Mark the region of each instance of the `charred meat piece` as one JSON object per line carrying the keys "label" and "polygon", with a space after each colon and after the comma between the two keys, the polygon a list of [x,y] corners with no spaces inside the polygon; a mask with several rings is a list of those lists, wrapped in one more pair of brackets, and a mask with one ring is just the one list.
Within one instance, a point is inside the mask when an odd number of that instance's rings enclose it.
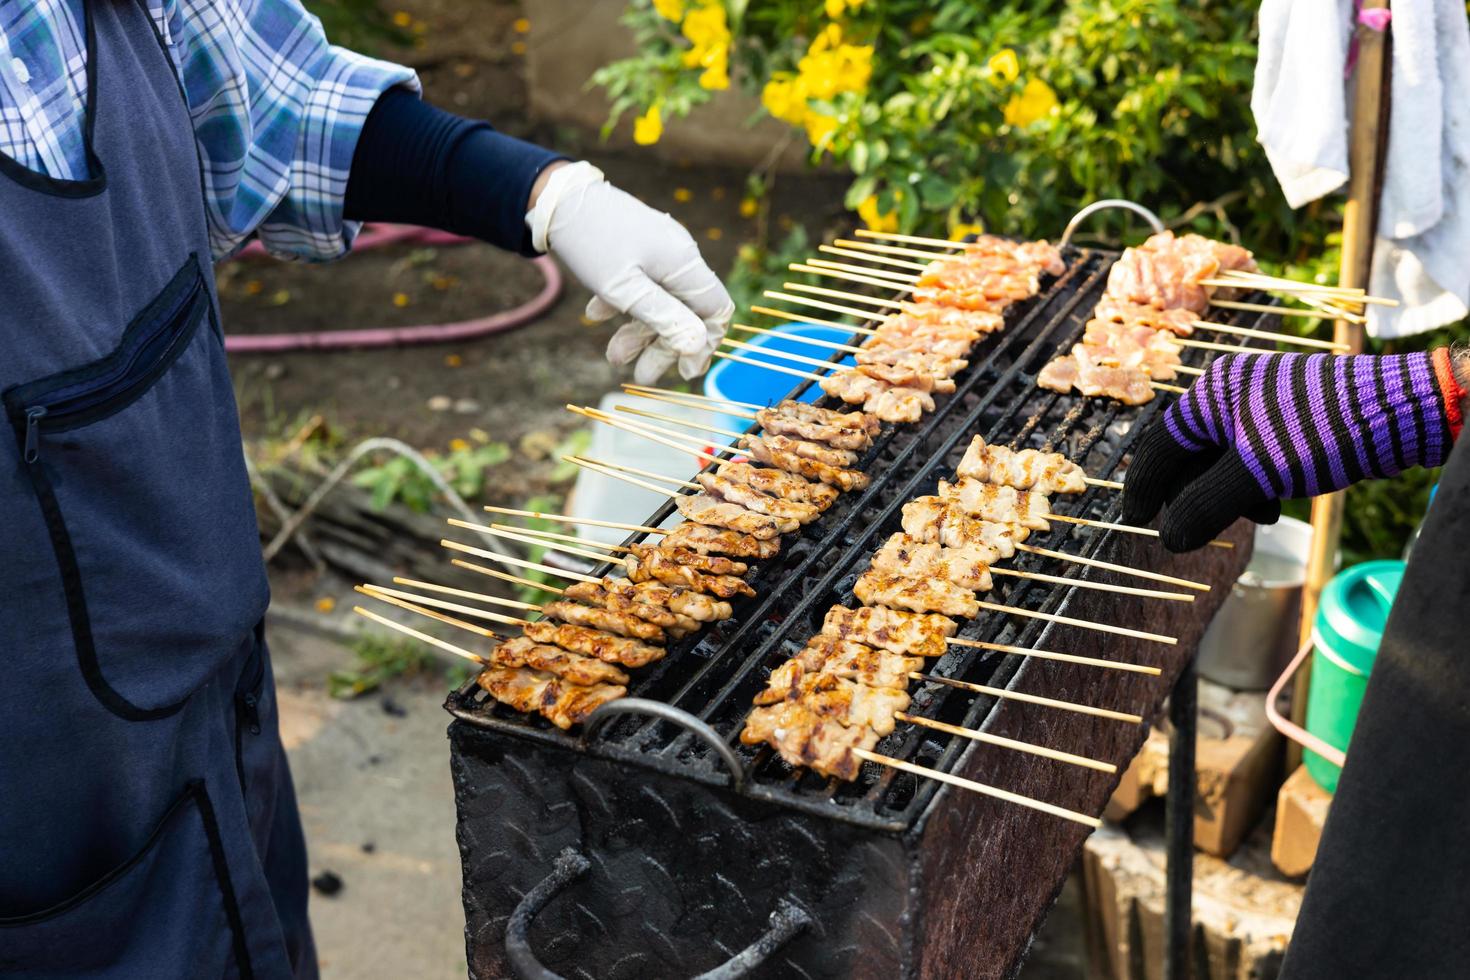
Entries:
{"label": "charred meat piece", "polygon": [[664,649],[635,640],[580,626],[537,619],[522,627],[524,636],[538,643],[548,644],[608,663],[618,664],[635,669],[661,659],[665,654]]}
{"label": "charred meat piece", "polygon": [[629,675],[611,664],[551,645],[536,642],[528,637],[524,636],[506,640],[495,647],[489,658],[492,664],[501,667],[527,667],[554,674],[573,684],[589,686],[601,683],[626,684]]}
{"label": "charred meat piece", "polygon": [[843,491],[861,490],[868,486],[870,478],[860,471],[833,466],[818,460],[806,458],[788,450],[776,448],[770,441],[779,437],[768,438],[748,437],[741,442],[756,460],[769,466],[835,487]]}
{"label": "charred meat piece", "polygon": [[789,452],[797,456],[814,460],[835,467],[852,467],[859,461],[858,453],[787,436],[769,434],[760,438],[775,450]]}
{"label": "charred meat piece", "polygon": [[987,556],[988,563],[1014,556],[1016,543],[1025,541],[1031,530],[1020,525],[994,522],[970,516],[941,497],[929,495],[916,498],[902,507],[902,527],[906,533],[923,542],[936,542],[945,546],[971,549],[977,554]]}
{"label": "charred meat piece", "polygon": [[829,426],[855,429],[866,432],[869,436],[876,436],[881,430],[881,421],[863,412],[845,412],[826,408],[809,403],[788,399],[779,403],[774,409],[784,415]]}
{"label": "charred meat piece", "polygon": [[866,726],[847,727],[837,721],[820,716],[798,701],[785,701],[768,707],[758,707],[751,712],[741,733],[741,742],[748,745],[769,743],[787,763],[797,767],[807,767],[822,775],[847,780],[856,779],[863,761],[852,752],[853,748],[872,749],[879,740],[878,734]]}
{"label": "charred meat piece", "polygon": [[914,613],[878,606],[853,609],[835,605],[828,612],[823,622],[822,635],[853,641],[896,654],[920,657],[940,657],[948,650],[944,640],[954,635],[958,624],[943,615]]}
{"label": "charred meat piece", "polygon": [[477,679],[478,685],[498,701],[524,713],[539,713],[563,731],[582,722],[599,706],[626,695],[626,688],[619,685],[600,684],[591,686],[582,686],[569,683],[552,674],[526,668],[491,667],[482,672]]}
{"label": "charred meat piece", "polygon": [[635,543],[629,547],[630,553],[640,559],[655,551],[664,559],[711,574],[741,576],[748,572],[749,566],[745,563],[727,557],[706,555],[684,547]]}
{"label": "charred meat piece", "polygon": [[665,606],[655,602],[650,602],[631,590],[624,590],[612,584],[625,580],[605,578],[599,583],[573,583],[564,590],[563,598],[599,608],[613,613],[630,615],[664,629],[672,630],[691,624],[686,619]]}
{"label": "charred meat piece", "polygon": [[1086,488],[1086,477],[1082,468],[1059,453],[1047,453],[1032,449],[1013,450],[1003,446],[987,444],[981,436],[976,435],[956,468],[959,478],[972,479],[1023,489],[1034,489],[1043,493],[1081,494]]}
{"label": "charred meat piece", "polygon": [[810,523],[820,516],[820,510],[812,504],[766,494],[746,484],[715,473],[699,473],[695,479],[705,491],[729,503],[738,505],[756,513],[765,515],[780,521],[794,521],[800,524]]}
{"label": "charred meat piece", "polygon": [[671,561],[654,549],[642,557],[630,556],[628,577],[633,583],[660,582],[677,586],[727,599],[737,595],[752,596],[756,594],[753,588],[741,578],[736,576],[703,573],[692,567]]}
{"label": "charred meat piece", "polygon": [[645,641],[662,644],[666,641],[664,628],[630,613],[616,611],[603,607],[581,605],[573,602],[559,600],[547,603],[543,610],[545,617],[574,625],[579,625]]}
{"label": "charred meat piece", "polygon": [[872,437],[865,429],[829,425],[811,420],[785,415],[777,409],[763,409],[756,412],[757,420],[764,431],[771,434],[789,436],[830,446],[839,449],[854,451],[864,450],[871,445]]}
{"label": "charred meat piece", "polygon": [[672,628],[691,631],[701,623],[722,621],[732,616],[730,604],[707,594],[657,581],[633,582],[625,578],[604,577],[600,588],[618,601],[665,610],[673,615],[676,621]]}
{"label": "charred meat piece", "polygon": [[1047,518],[1051,512],[1046,494],[987,483],[972,479],[961,479],[953,485],[941,480],[938,495],[956,505],[967,514],[997,523],[1016,524],[1038,531],[1050,530]]}
{"label": "charred meat piece", "polygon": [[933,580],[879,572],[869,569],[858,578],[854,586],[854,595],[866,605],[877,605],[917,612],[936,612],[951,616],[972,618],[978,614],[979,606],[972,592],[943,580]]}
{"label": "charred meat piece", "polygon": [[802,501],[824,511],[835,502],[839,494],[837,489],[822,483],[810,481],[800,475],[768,467],[758,467],[746,462],[724,462],[717,470],[718,474],[731,480],[746,484],[763,493],[789,500]]}
{"label": "charred meat piece", "polygon": [[685,521],[674,528],[662,539],[661,546],[685,548],[703,554],[718,554],[763,560],[776,556],[780,550],[780,539],[760,539],[748,534],[708,526],[692,521]]}
{"label": "charred meat piece", "polygon": [[911,698],[905,690],[898,688],[869,687],[833,674],[821,673],[804,673],[791,687],[768,688],[755,700],[758,705],[773,704],[783,701],[800,703],[815,714],[837,721],[845,726],[866,726],[882,736],[892,733],[895,722],[894,712],[906,710]]}
{"label": "charred meat piece", "polygon": [[811,637],[802,651],[773,672],[769,688],[778,686],[776,674],[786,671],[782,678],[794,684],[801,674],[828,673],[872,687],[904,688],[908,682],[908,674],[923,668],[923,657],[902,655],[824,634]]}
{"label": "charred meat piece", "polygon": [[700,523],[748,534],[764,539],[773,539],[784,533],[795,531],[800,525],[794,520],[780,520],[767,515],[755,513],[742,506],[728,502],[707,493],[703,492],[692,495],[681,494],[675,497],[676,507],[685,518]]}
{"label": "charred meat piece", "polygon": [[993,584],[988,561],[984,560],[986,553],[972,548],[947,548],[937,543],[924,543],[901,532],[890,536],[882,547],[875,553],[870,566],[872,570],[883,573],[940,579],[973,592],[986,592],[992,590]]}

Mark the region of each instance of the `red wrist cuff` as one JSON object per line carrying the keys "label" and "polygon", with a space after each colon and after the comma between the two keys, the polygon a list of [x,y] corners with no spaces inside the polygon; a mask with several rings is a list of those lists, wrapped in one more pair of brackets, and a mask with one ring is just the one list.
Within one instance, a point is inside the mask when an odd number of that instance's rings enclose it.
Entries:
{"label": "red wrist cuff", "polygon": [[1452,366],[1449,348],[1443,346],[1432,353],[1431,358],[1437,380],[1442,394],[1446,416],[1449,424],[1452,439],[1457,439],[1463,426],[1461,406],[1466,394],[1465,389],[1461,387]]}

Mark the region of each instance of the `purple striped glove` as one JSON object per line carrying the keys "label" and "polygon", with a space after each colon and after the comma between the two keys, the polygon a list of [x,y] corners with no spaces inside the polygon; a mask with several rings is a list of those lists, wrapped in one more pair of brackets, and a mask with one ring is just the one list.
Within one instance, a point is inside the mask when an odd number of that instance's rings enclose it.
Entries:
{"label": "purple striped glove", "polygon": [[1143,437],[1127,474],[1123,505],[1123,522],[1144,525],[1166,507],[1161,533],[1164,545],[1174,552],[1199,548],[1243,515],[1263,524],[1277,521],[1282,498],[1312,496],[1341,489],[1366,477],[1389,477],[1413,466],[1442,465],[1460,428],[1462,389],[1452,369],[1448,347],[1433,352],[1391,356],[1307,354],[1228,355],[1219,358]]}

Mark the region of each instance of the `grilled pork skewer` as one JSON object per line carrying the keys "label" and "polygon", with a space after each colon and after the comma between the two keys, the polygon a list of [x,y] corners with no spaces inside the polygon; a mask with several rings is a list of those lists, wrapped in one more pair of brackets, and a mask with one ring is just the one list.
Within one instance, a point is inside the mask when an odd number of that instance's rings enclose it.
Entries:
{"label": "grilled pork skewer", "polygon": [[987,444],[981,436],[976,435],[957,466],[957,477],[1046,493],[1080,493],[1086,490],[1087,479],[1082,468],[1059,453],[1046,453],[1032,449],[1012,450],[1007,447]]}
{"label": "grilled pork skewer", "polygon": [[903,688],[867,686],[831,673],[809,673],[801,675],[791,686],[776,685],[758,694],[754,702],[760,706],[788,702],[797,702],[818,715],[852,727],[865,726],[880,736],[890,735],[895,725],[895,714],[908,708],[911,698]]}
{"label": "grilled pork skewer", "polygon": [[661,645],[666,642],[665,628],[629,612],[616,611],[607,607],[583,605],[570,601],[558,600],[544,604],[543,613],[547,618]]}
{"label": "grilled pork skewer", "polygon": [[[593,583],[576,582],[567,587],[563,595],[567,605],[585,603],[581,608],[592,608],[619,617],[625,616],[673,633],[688,632],[698,628],[700,621],[687,615],[675,612],[658,602],[652,602],[636,591],[609,584],[620,580],[604,579]],[[588,615],[574,612],[575,619],[560,617],[563,621],[596,629],[605,629],[599,622],[587,622]],[[654,643],[662,643],[661,638],[638,635],[640,633],[613,629],[609,631]],[[550,605],[544,611],[550,616]]]}
{"label": "grilled pork skewer", "polygon": [[835,502],[840,492],[836,488],[823,483],[811,481],[800,475],[766,467],[758,467],[746,462],[732,462],[722,463],[716,471],[722,477],[745,484],[763,493],[783,499],[804,502],[823,512]]}
{"label": "grilled pork skewer", "polygon": [[940,657],[947,651],[946,639],[954,635],[958,624],[945,616],[929,613],[913,613],[880,606],[868,606],[852,609],[842,606],[834,606],[827,613],[823,623],[821,635],[852,641],[897,654],[922,657]]}
{"label": "grilled pork skewer", "polygon": [[793,766],[809,768],[822,775],[850,781],[856,779],[863,763],[853,752],[853,748],[870,749],[877,745],[880,736],[868,726],[847,727],[835,720],[823,717],[799,701],[783,701],[767,707],[758,707],[750,712],[739,738],[745,745],[770,744],[785,761]]}
{"label": "grilled pork skewer", "polygon": [[609,663],[551,645],[540,643],[526,636],[505,640],[492,650],[488,659],[494,666],[512,668],[526,667],[553,674],[570,683],[585,686],[607,683],[622,685],[627,683],[628,675]]}
{"label": "grilled pork skewer", "polygon": [[576,625],[543,620],[529,621],[522,629],[523,635],[536,643],[551,645],[608,663],[613,663],[632,668],[641,667],[660,659],[666,654],[663,649],[639,641]]}
{"label": "grilled pork skewer", "polygon": [[626,687],[616,685],[580,686],[568,683],[549,673],[525,668],[508,668],[492,667],[482,672],[477,679],[478,685],[498,701],[524,713],[540,713],[563,731],[582,722],[597,708],[626,694]]}
{"label": "grilled pork skewer", "polygon": [[938,612],[947,615],[974,619],[982,608],[971,591],[943,580],[917,578],[870,569],[858,577],[853,588],[854,595],[867,606],[884,606],[922,613]]}
{"label": "grilled pork skewer", "polygon": [[1020,525],[1032,530],[1045,531],[1050,529],[1047,519],[1051,514],[1048,498],[1044,494],[986,483],[973,479],[962,479],[953,484],[943,481],[939,483],[939,496],[957,506],[970,515],[990,521]]}
{"label": "grilled pork skewer", "polygon": [[974,549],[944,547],[937,543],[922,543],[906,534],[900,532],[892,535],[874,555],[870,567],[874,572],[920,578],[929,577],[945,581],[972,592],[988,592],[994,587],[988,561],[983,561],[983,554]]}
{"label": "grilled pork skewer", "polygon": [[671,546],[666,543],[651,545],[643,543],[635,543],[627,547],[627,552],[641,560],[655,553],[663,559],[709,574],[743,576],[750,570],[747,564],[728,557],[707,555],[682,546]]}
{"label": "grilled pork skewer", "polygon": [[844,468],[806,457],[773,442],[777,437],[747,437],[742,440],[742,445],[754,459],[769,466],[835,487],[845,492],[867,488],[871,477],[860,471]]}
{"label": "grilled pork skewer", "polygon": [[733,615],[730,604],[716,597],[679,586],[655,581],[634,582],[625,578],[605,577],[595,586],[584,584],[574,584],[568,587],[565,594],[569,598],[580,599],[584,589],[589,591],[594,587],[624,602],[633,602],[668,611],[677,621],[671,624],[677,628],[689,620],[701,623],[723,621]]}
{"label": "grilled pork skewer", "polygon": [[687,521],[673,527],[663,539],[663,544],[685,548],[704,554],[719,554],[763,560],[773,557],[780,552],[780,539],[763,539],[738,531],[713,527],[691,521]]}
{"label": "grilled pork skewer", "polygon": [[628,578],[635,583],[654,581],[681,586],[727,599],[737,595],[752,596],[756,594],[753,588],[741,578],[735,575],[706,573],[667,558],[656,549],[650,549],[643,557],[632,556],[628,558]]}
{"label": "grilled pork skewer", "polygon": [[746,533],[758,538],[773,539],[784,533],[795,531],[800,525],[795,520],[774,518],[768,515],[754,513],[742,506],[727,502],[706,492],[692,495],[678,494],[674,495],[675,504],[680,513],[689,520],[715,527]]}
{"label": "grilled pork skewer", "polygon": [[719,474],[702,472],[695,476],[695,481],[709,494],[732,504],[736,504],[758,514],[763,514],[779,521],[794,521],[800,524],[810,523],[818,518],[822,512],[814,505],[797,500],[791,500],[766,494],[749,485]]}
{"label": "grilled pork skewer", "polygon": [[871,444],[873,436],[864,429],[832,425],[788,415],[777,410],[764,409],[755,413],[756,419],[766,433],[789,436],[846,450],[859,451],[867,449]]}
{"label": "grilled pork skewer", "polygon": [[[810,639],[801,652],[775,669],[769,678],[768,691],[794,691],[803,677],[818,674],[831,674],[875,688],[906,688],[909,674],[922,668],[924,662],[922,657],[901,655],[819,633]],[[756,704],[771,703],[786,697],[772,697],[765,702],[759,699],[767,695],[757,695]]]}
{"label": "grilled pork skewer", "polygon": [[919,496],[903,506],[901,520],[903,531],[921,542],[936,542],[948,547],[973,549],[991,564],[1000,559],[1014,557],[1017,545],[1029,537],[1030,529],[1021,525],[990,521],[970,516],[947,498],[934,495]]}

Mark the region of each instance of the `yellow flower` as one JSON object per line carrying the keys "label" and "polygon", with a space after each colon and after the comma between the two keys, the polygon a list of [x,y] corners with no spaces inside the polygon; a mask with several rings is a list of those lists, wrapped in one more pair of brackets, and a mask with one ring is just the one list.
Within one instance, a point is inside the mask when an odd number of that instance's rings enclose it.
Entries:
{"label": "yellow flower", "polygon": [[820,148],[826,143],[837,128],[838,122],[834,117],[815,112],[808,112],[803,121],[808,139],[812,146]]}
{"label": "yellow flower", "polygon": [[962,222],[956,222],[949,228],[949,240],[954,241],[960,241],[970,235],[980,235],[984,233],[984,225],[979,222],[968,223]]}
{"label": "yellow flower", "polygon": [[762,104],[774,117],[795,125],[804,122],[806,99],[805,83],[787,73],[781,73],[769,79],[762,91]]}
{"label": "yellow flower", "polygon": [[651,145],[657,143],[661,137],[663,130],[660,104],[655,103],[643,114],[636,118],[634,125],[634,142],[640,145]]}
{"label": "yellow flower", "polygon": [[1003,109],[1005,122],[1013,126],[1024,128],[1049,115],[1058,107],[1059,102],[1055,93],[1046,82],[1033,78],[1027,82],[1020,94],[1012,98]]}
{"label": "yellow flower", "polygon": [[653,0],[653,6],[656,12],[667,20],[677,23],[683,19],[684,13],[684,5],[683,0]]}
{"label": "yellow flower", "polygon": [[697,83],[706,90],[724,90],[729,88],[728,61],[728,48],[721,47],[716,49],[709,49],[712,56],[708,60],[705,70],[701,74]]}
{"label": "yellow flower", "polygon": [[335,607],[335,599],[331,597],[321,597],[316,600],[314,605],[317,611],[324,614],[332,612]]}
{"label": "yellow flower", "polygon": [[449,448],[451,452],[459,453],[468,451],[471,447],[469,442],[462,438],[455,438],[450,441]]}
{"label": "yellow flower", "polygon": [[707,0],[703,5],[687,13],[680,32],[691,42],[691,48],[683,53],[682,62],[685,67],[704,69],[697,82],[704,88],[710,90],[722,90],[729,87],[728,56],[731,37],[723,4],[720,0]]}
{"label": "yellow flower", "polygon": [[676,202],[685,203],[689,202],[693,196],[691,191],[687,188],[681,187],[676,187],[673,192],[673,197]]}
{"label": "yellow flower", "polygon": [[392,303],[395,307],[402,308],[408,306],[411,300],[408,294],[401,292],[396,292],[392,298]]}
{"label": "yellow flower", "polygon": [[706,237],[710,240],[717,241],[722,239],[723,235],[723,229],[716,227],[709,227],[705,233]]}
{"label": "yellow flower", "polygon": [[1018,56],[1013,49],[1007,48],[998,52],[989,59],[987,67],[992,75],[1006,83],[1014,81],[1019,75],[1020,68]]}
{"label": "yellow flower", "polygon": [[[899,226],[897,212],[893,211],[880,214],[878,210],[878,199],[876,195],[870,195],[859,204],[857,210],[860,216],[869,230],[880,232],[896,232]],[[902,191],[895,191],[895,199],[901,199]]]}
{"label": "yellow flower", "polygon": [[865,0],[825,0],[824,5],[825,12],[830,19],[836,20],[842,16],[848,11],[855,11],[862,6]]}
{"label": "yellow flower", "polygon": [[524,17],[516,19],[513,23],[513,28],[517,33],[524,34],[529,32],[531,26],[529,19]]}
{"label": "yellow flower", "polygon": [[463,362],[462,356],[456,353],[452,353],[445,356],[444,362],[447,367],[456,368],[462,366]]}
{"label": "yellow flower", "polygon": [[752,218],[757,214],[759,206],[757,201],[753,198],[749,197],[744,197],[740,203],[739,210],[741,217],[746,218]]}
{"label": "yellow flower", "polygon": [[806,97],[828,100],[841,92],[863,92],[871,78],[873,46],[844,44],[841,27],[835,23],[829,25],[814,39],[807,52],[798,63],[798,78],[804,85]]}
{"label": "yellow flower", "polygon": [[411,24],[413,19],[411,15],[405,11],[400,10],[393,13],[391,18],[394,25],[401,28],[406,28]]}

